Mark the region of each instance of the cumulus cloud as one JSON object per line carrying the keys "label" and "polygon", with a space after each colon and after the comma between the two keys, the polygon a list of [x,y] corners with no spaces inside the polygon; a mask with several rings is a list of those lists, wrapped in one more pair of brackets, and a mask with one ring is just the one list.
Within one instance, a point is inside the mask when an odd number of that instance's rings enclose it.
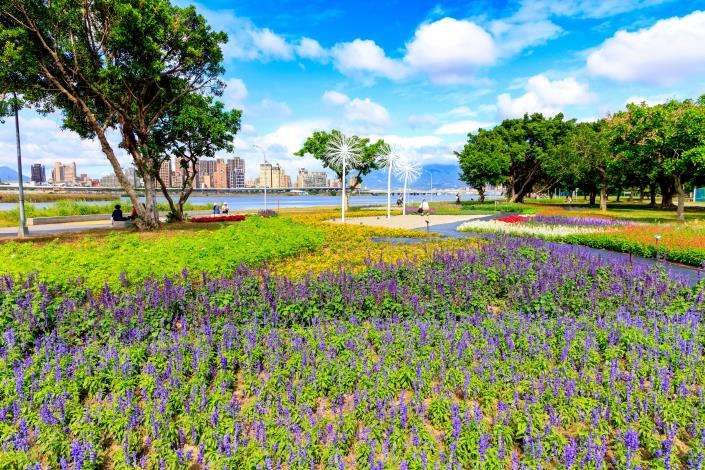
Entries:
{"label": "cumulus cloud", "polygon": [[[82,139],[74,132],[62,129],[59,123],[60,115],[41,116],[32,111],[22,110],[20,114],[20,130],[22,139],[23,167],[28,168],[31,164],[40,163],[46,166],[48,176],[51,168],[57,160],[66,163],[76,162],[78,173],[87,173],[91,178],[96,178],[112,172],[109,168],[109,164],[107,158],[101,150],[100,143],[96,140]],[[16,168],[14,123],[8,122],[0,126],[0,166],[7,166],[11,168]],[[112,132],[107,135],[122,166],[130,165],[131,159],[119,146],[119,136]]]}
{"label": "cumulus cloud", "polygon": [[363,99],[357,98],[352,99],[345,94],[335,91],[327,91],[323,94],[322,99],[326,104],[342,108],[344,119],[350,123],[363,123],[375,126],[379,126],[383,127],[389,125],[391,121],[388,110],[383,106],[375,102],[368,98]]}
{"label": "cumulus cloud", "polygon": [[480,67],[494,64],[497,58],[497,48],[491,35],[481,27],[473,22],[446,17],[431,23],[422,24],[416,31],[414,37],[406,46],[406,54],[403,61],[415,70],[424,73],[435,83],[448,84],[466,82],[472,79],[476,71]]}
{"label": "cumulus cloud", "polygon": [[298,56],[307,59],[321,61],[326,61],[328,57],[328,53],[317,40],[306,37],[302,37],[295,49]]}
{"label": "cumulus cloud", "polygon": [[525,89],[526,93],[516,98],[512,98],[507,92],[498,96],[497,103],[498,113],[501,118],[507,118],[518,117],[537,112],[548,116],[552,116],[562,111],[565,106],[587,104],[595,99],[589,90],[588,85],[578,82],[575,78],[571,77],[559,80],[550,80],[545,75],[541,74],[532,77],[528,80]]}
{"label": "cumulus cloud", "polygon": [[248,95],[248,90],[243,80],[238,78],[232,78],[225,81],[226,87],[221,98],[226,105],[227,106],[233,108],[242,107],[244,101]]}
{"label": "cumulus cloud", "polygon": [[418,127],[423,127],[434,126],[438,124],[438,119],[434,116],[426,114],[421,115],[411,114],[407,119],[408,124],[412,129],[416,129]]}
{"label": "cumulus cloud", "polygon": [[342,74],[349,75],[362,76],[365,74],[369,74],[394,80],[400,80],[408,76],[408,69],[404,64],[397,60],[390,59],[382,48],[377,45],[374,41],[370,40],[355,39],[351,42],[338,43],[332,48],[331,53],[334,59],[334,65]]}
{"label": "cumulus cloud", "polygon": [[345,104],[349,102],[350,100],[348,96],[340,92],[334,91],[329,90],[324,92],[323,97],[323,101],[328,104],[334,106],[340,106]]}
{"label": "cumulus cloud", "polygon": [[638,82],[665,86],[674,84],[695,76],[705,74],[705,11],[696,11],[686,16],[660,20],[652,26],[634,32],[620,31],[604,42],[588,56],[587,63],[588,71],[595,76],[603,77],[618,82]]}
{"label": "cumulus cloud", "polygon": [[495,123],[470,120],[464,120],[445,124],[435,130],[434,134],[439,135],[465,135],[476,132],[478,129],[483,128],[487,129],[494,126]]}
{"label": "cumulus cloud", "polygon": [[267,98],[263,98],[260,102],[253,106],[250,112],[254,116],[271,119],[274,118],[285,118],[290,116],[293,114],[287,103],[274,100]]}

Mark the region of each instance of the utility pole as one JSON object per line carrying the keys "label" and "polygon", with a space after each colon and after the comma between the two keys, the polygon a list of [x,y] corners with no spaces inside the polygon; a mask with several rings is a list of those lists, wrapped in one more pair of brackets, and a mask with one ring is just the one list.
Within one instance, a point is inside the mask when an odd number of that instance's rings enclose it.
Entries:
{"label": "utility pole", "polygon": [[16,92],[13,92],[14,103],[13,101],[14,110],[16,137],[18,175],[19,197],[19,208],[20,222],[18,232],[18,237],[22,238],[28,235],[28,230],[26,224],[26,220],[24,202],[24,193],[21,154],[21,145],[18,113],[19,105],[17,99]]}

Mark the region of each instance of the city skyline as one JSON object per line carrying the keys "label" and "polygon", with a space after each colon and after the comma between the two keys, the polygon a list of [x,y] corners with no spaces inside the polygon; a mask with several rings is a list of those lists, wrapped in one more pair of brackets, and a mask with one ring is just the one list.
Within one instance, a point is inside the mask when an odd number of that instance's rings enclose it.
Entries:
{"label": "city skyline", "polygon": [[[268,189],[282,189],[340,187],[340,182],[334,177],[330,179],[327,171],[310,171],[306,168],[300,168],[294,181],[279,164],[270,162],[259,164],[259,175],[255,178],[246,178],[246,162],[240,157],[202,159],[197,162],[198,172],[194,182],[194,189],[209,188],[228,189],[263,188],[265,183]],[[78,168],[75,162],[66,163],[55,161],[47,179],[45,164],[32,163],[28,172],[30,184],[51,186],[58,185],[66,186],[121,187],[114,172],[93,178],[85,173],[78,174]],[[178,188],[184,176],[174,159],[162,162],[159,171],[159,176],[168,188]],[[122,168],[128,180],[136,187],[144,186],[134,167]]]}

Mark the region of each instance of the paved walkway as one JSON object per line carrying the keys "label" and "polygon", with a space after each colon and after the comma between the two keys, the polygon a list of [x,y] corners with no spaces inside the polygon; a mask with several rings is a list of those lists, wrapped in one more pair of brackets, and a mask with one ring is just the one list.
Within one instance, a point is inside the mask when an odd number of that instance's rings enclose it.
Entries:
{"label": "paved walkway", "polygon": [[[402,229],[426,229],[428,220],[428,224],[435,231],[435,227],[440,226],[458,224],[471,220],[486,217],[481,215],[427,215],[423,216],[416,214],[403,215],[392,216],[389,220],[384,216],[350,217],[346,218],[346,224],[355,225],[364,225],[389,228]],[[342,223],[341,219],[337,218],[332,220],[333,223]]]}
{"label": "paved walkway", "polygon": [[[27,227],[30,236],[43,236],[57,234],[77,232],[100,229],[112,229],[111,222],[109,221],[100,221],[78,222],[56,224],[38,225],[33,225]],[[0,227],[0,238],[13,238],[17,236],[18,230],[18,225],[11,227]]]}

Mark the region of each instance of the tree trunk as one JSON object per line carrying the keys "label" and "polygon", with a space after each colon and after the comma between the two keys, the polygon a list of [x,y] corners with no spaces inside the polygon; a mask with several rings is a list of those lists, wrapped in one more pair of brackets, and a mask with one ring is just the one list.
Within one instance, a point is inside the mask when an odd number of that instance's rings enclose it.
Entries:
{"label": "tree trunk", "polygon": [[143,214],[139,214],[140,210],[138,206],[138,218],[135,222],[136,226],[141,230],[154,230],[158,229],[160,225],[156,203],[155,186],[155,180],[151,175],[146,172],[143,175],[145,201],[143,206]]}
{"label": "tree trunk", "polygon": [[682,184],[680,175],[676,175],[674,178],[674,184],[677,195],[677,220],[681,221],[685,220],[684,208],[685,204],[685,199],[686,195]]}
{"label": "tree trunk", "polygon": [[475,188],[478,192],[479,197],[479,201],[480,203],[484,203],[485,201],[485,192],[484,187],[480,186],[482,187]]}
{"label": "tree trunk", "polygon": [[650,206],[656,206],[656,185],[655,183],[651,183],[649,184],[650,198]]}
{"label": "tree trunk", "polygon": [[617,193],[617,195],[616,202],[620,202],[621,192],[622,192],[622,188],[618,188]]}
{"label": "tree trunk", "polygon": [[607,211],[607,196],[608,182],[606,174],[603,174],[601,183],[600,192],[600,210],[604,212]]}
{"label": "tree trunk", "polygon": [[595,190],[591,190],[589,196],[590,200],[589,201],[589,205],[591,206],[595,205],[596,199],[596,192]]}
{"label": "tree trunk", "polygon": [[645,191],[646,185],[643,183],[641,183],[639,189],[639,202],[643,202],[643,201],[645,197]]}
{"label": "tree trunk", "polygon": [[669,181],[664,179],[660,182],[661,194],[662,195],[661,208],[671,208],[672,204],[673,196],[675,189],[673,186],[673,180]]}

